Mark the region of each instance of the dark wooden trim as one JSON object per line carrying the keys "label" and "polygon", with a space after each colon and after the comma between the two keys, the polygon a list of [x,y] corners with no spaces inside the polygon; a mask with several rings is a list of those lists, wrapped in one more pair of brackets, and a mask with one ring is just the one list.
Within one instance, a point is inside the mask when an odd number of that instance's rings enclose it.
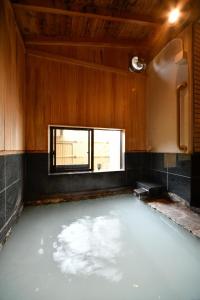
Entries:
{"label": "dark wooden trim", "polygon": [[[49,152],[50,158],[50,173],[54,174],[55,173],[75,172],[82,172],[93,171],[93,169],[91,169],[90,162],[91,153],[90,144],[90,132],[94,130],[89,128],[74,127],[54,126],[50,126],[50,154]],[[56,160],[56,130],[70,130],[87,131],[88,133],[88,162],[87,164],[79,165],[57,165]]]}
{"label": "dark wooden trim", "polygon": [[143,49],[148,47],[149,43],[149,38],[147,42],[145,42],[140,39],[125,39],[121,40],[111,39],[104,39],[98,40],[92,39],[73,39],[69,40],[61,37],[56,37],[56,38],[41,36],[37,37],[30,35],[28,35],[25,39],[25,45],[28,46],[69,46],[82,47],[111,48],[128,49],[143,50]]}

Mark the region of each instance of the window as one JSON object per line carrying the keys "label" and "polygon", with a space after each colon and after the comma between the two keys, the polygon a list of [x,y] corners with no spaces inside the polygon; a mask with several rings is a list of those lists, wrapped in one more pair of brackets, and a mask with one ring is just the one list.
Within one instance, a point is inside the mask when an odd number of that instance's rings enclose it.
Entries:
{"label": "window", "polygon": [[53,173],[95,171],[110,171],[123,170],[124,166],[124,131],[117,129],[108,129],[88,128],[66,127],[50,126],[50,138],[49,142],[50,148],[50,172]]}

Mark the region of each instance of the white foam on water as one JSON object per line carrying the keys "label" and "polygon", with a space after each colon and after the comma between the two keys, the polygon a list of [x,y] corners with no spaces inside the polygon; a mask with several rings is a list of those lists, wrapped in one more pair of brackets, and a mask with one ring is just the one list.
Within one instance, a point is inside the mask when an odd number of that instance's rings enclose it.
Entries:
{"label": "white foam on water", "polygon": [[116,267],[116,259],[120,254],[122,246],[120,239],[120,221],[116,218],[104,216],[93,218],[87,217],[79,219],[68,226],[62,226],[62,230],[57,237],[57,241],[53,242],[53,248],[57,251],[53,252],[53,260],[57,262],[60,268],[63,273],[76,275],[79,274],[88,276],[93,274],[104,277],[109,280],[116,282],[120,281],[122,278],[122,274]]}

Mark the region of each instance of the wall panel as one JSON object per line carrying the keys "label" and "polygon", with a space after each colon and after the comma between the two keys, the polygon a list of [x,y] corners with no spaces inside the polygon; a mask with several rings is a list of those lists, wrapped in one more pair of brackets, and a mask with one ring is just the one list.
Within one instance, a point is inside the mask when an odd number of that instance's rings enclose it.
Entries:
{"label": "wall panel", "polygon": [[24,86],[25,59],[23,43],[17,30],[13,13],[11,6],[8,0],[1,1],[0,18],[0,133],[0,151],[5,150],[11,151],[14,150],[24,150],[24,114],[23,110]]}
{"label": "wall panel", "polygon": [[23,43],[20,36],[9,0],[1,0],[0,3],[0,245],[13,225],[21,211],[22,206],[24,177],[23,175],[24,163],[24,155],[18,152],[25,150],[24,135],[24,89],[25,79],[24,75],[25,69],[25,56]]}
{"label": "wall panel", "polygon": [[[186,152],[191,153],[192,151],[192,79],[192,27],[189,26],[175,39],[166,45],[148,66],[147,75],[147,106],[148,132],[147,132],[149,148],[152,152],[175,153],[182,152],[178,143],[178,137],[180,134],[180,143],[187,147]],[[180,129],[177,125],[178,116],[177,103],[177,87],[184,82],[187,82],[187,89],[181,92],[181,102],[180,125]]]}
{"label": "wall panel", "polygon": [[145,150],[145,119],[144,115],[145,105],[145,83],[146,79],[145,75],[140,74],[136,75],[131,74],[125,75],[117,74],[113,72],[102,71],[64,63],[52,61],[42,58],[27,55],[27,101],[26,114],[27,118],[26,129],[26,149],[30,151],[47,151],[48,147],[48,125],[53,124],[116,128],[122,128],[126,129],[126,151],[139,150]]}

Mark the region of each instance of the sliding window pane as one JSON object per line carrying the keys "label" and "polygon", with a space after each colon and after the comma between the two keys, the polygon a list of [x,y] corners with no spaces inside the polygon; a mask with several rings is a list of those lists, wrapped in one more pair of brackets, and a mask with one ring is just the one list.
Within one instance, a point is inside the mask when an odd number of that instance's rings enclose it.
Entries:
{"label": "sliding window pane", "polygon": [[122,131],[118,130],[94,130],[94,170],[97,171],[115,170],[119,170],[123,168],[122,163],[122,141],[121,134],[122,136]]}
{"label": "sliding window pane", "polygon": [[90,131],[86,130],[82,130],[62,129],[56,129],[56,165],[59,166],[88,166],[89,164],[89,160],[90,144],[89,139],[90,141]]}

